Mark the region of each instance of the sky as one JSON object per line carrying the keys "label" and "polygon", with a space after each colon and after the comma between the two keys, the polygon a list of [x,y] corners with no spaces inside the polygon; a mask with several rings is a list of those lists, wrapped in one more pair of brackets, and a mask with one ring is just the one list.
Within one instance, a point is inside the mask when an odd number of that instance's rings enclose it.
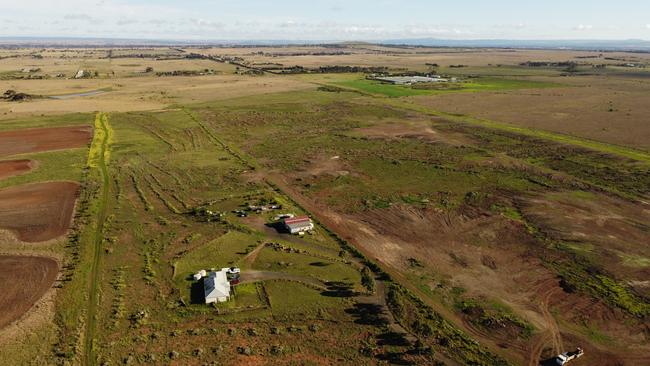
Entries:
{"label": "sky", "polygon": [[507,39],[538,40],[595,39],[609,40],[622,39],[639,39],[650,40],[650,0],[632,0],[617,2],[598,0],[399,0],[228,0],[0,0],[0,37],[32,36],[188,40],[318,40],[323,41],[380,40],[414,38],[460,39]]}

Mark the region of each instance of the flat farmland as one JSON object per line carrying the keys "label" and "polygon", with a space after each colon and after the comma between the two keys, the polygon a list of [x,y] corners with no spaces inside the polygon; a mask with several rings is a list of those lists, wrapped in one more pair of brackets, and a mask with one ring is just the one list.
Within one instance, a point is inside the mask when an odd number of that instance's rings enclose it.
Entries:
{"label": "flat farmland", "polygon": [[[641,241],[649,240],[644,224],[636,221],[623,226],[614,223],[617,217],[635,217],[646,209],[641,198],[647,196],[650,176],[642,163],[488,128],[454,122],[405,109],[383,106],[380,97],[321,91],[302,96],[301,103],[292,107],[293,94],[278,95],[254,102],[241,99],[219,102],[208,108],[196,108],[218,133],[262,163],[261,172],[336,232],[386,268],[425,301],[486,343],[508,344],[508,353],[520,362],[533,364],[563,349],[581,345],[590,354],[576,364],[606,360],[633,364],[644,359],[643,320],[650,309],[645,299],[647,267],[641,263],[649,256]],[[586,201],[571,209],[563,206],[564,218],[546,212],[550,207],[539,198],[559,190],[566,196],[584,197]],[[628,255],[610,259],[602,246],[603,234],[611,240],[622,235],[629,238],[618,250]],[[618,196],[627,185],[630,196],[638,199],[628,207],[624,200],[605,208],[608,199],[596,192],[611,189],[609,195]],[[598,221],[599,234],[580,233],[584,228],[566,223],[584,221],[586,226]],[[627,340],[604,350],[603,343],[593,336],[593,328],[606,339]],[[278,149],[273,141],[284,140],[284,148]],[[601,211],[612,212],[612,217],[604,218]],[[612,175],[619,176],[616,183],[610,180]],[[589,271],[600,271],[591,279]],[[554,310],[563,315],[548,316]]]}
{"label": "flat farmland", "polygon": [[21,317],[47,291],[51,288],[57,276],[58,270],[58,265],[56,261],[45,257],[17,256],[10,256],[2,255],[0,258],[0,284],[4,294],[0,298],[0,330]]}
{"label": "flat farmland", "polygon": [[[23,101],[0,100],[0,249],[12,272],[0,275],[0,281],[31,281],[47,291],[56,277],[55,291],[28,296],[17,287],[0,300],[20,305],[8,315],[17,320],[0,332],[0,363],[86,364],[200,364],[509,365],[549,365],[556,354],[583,346],[586,355],[571,363],[577,366],[648,365],[649,267],[648,203],[650,199],[650,135],[646,124],[647,54],[618,52],[394,47],[366,44],[343,44],[330,46],[69,48],[0,50],[0,72],[0,91],[10,89],[32,95]],[[226,303],[205,304],[203,282],[192,277],[201,269],[240,267],[242,277]],[[391,73],[434,73],[459,80],[447,84],[391,85],[371,80],[363,67],[378,67]],[[310,234],[288,235],[277,220],[281,214],[308,215],[316,226]],[[20,258],[54,257],[54,264],[17,263]],[[91,72],[82,79],[69,78],[80,68]],[[28,310],[36,304],[44,311],[40,319]],[[261,71],[267,67],[286,67],[283,73]]]}
{"label": "flat farmland", "polygon": [[89,142],[92,136],[92,129],[88,127],[73,126],[71,127],[43,128],[6,131],[0,132],[0,157],[4,157],[19,154],[75,148],[86,146]]}
{"label": "flat farmland", "polygon": [[648,118],[650,107],[646,102],[650,87],[650,73],[648,78],[622,78],[613,80],[590,76],[556,79],[541,79],[545,80],[556,80],[568,86],[544,89],[524,90],[520,92],[506,91],[471,94],[460,93],[420,97],[415,97],[416,103],[452,114],[460,114],[503,122],[519,126],[553,131],[605,142],[650,150],[650,124]]}
{"label": "flat farmland", "polygon": [[251,65],[266,65],[275,64],[291,67],[296,65],[308,68],[318,68],[324,66],[342,66],[385,67],[389,69],[428,72],[434,69],[447,73],[464,75],[471,74],[513,76],[531,76],[542,74],[559,76],[562,72],[562,68],[524,68],[519,65],[528,61],[594,63],[604,64],[613,66],[620,64],[623,59],[632,62],[647,63],[650,59],[646,54],[632,54],[617,52],[608,53],[604,55],[600,52],[590,51],[555,50],[488,49],[409,47],[391,47],[374,45],[350,44],[338,48],[328,47],[299,47],[217,48],[198,51],[201,53],[215,55],[231,55],[241,58]]}
{"label": "flat farmland", "polygon": [[78,183],[70,182],[50,182],[17,186],[0,190],[0,228],[8,229],[16,233],[19,239],[28,242],[39,242],[54,239],[66,233],[70,226],[79,187]]}
{"label": "flat farmland", "polygon": [[199,103],[213,98],[226,99],[241,96],[252,96],[283,91],[313,89],[315,85],[299,80],[289,79],[276,76],[246,77],[231,75],[215,75],[217,76],[167,77],[148,76],[113,79],[109,78],[72,80],[47,80],[35,83],[30,80],[18,80],[0,81],[0,90],[12,89],[35,95],[53,96],[104,90],[102,94],[86,97],[71,98],[63,100],[58,100],[47,98],[36,98],[28,102],[20,103],[8,103],[0,102],[0,120],[47,115],[57,115],[77,113],[91,113],[99,109],[120,112],[158,110],[181,103]]}
{"label": "flat farmland", "polygon": [[0,161],[0,179],[22,174],[28,172],[36,167],[36,162],[30,160],[24,159],[19,160],[12,160]]}

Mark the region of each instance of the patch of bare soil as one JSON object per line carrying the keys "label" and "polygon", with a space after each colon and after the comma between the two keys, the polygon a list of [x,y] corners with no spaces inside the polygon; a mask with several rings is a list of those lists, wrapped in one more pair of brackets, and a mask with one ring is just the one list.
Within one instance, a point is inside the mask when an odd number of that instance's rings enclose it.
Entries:
{"label": "patch of bare soil", "polygon": [[0,180],[10,177],[18,175],[23,174],[35,168],[37,164],[35,161],[24,159],[16,160],[0,161]]}
{"label": "patch of bare soil", "polygon": [[45,257],[17,256],[0,256],[0,289],[2,289],[2,296],[0,296],[0,329],[18,319],[32,307],[51,287],[57,277],[58,269],[58,265],[55,260]]}
{"label": "patch of bare soil", "polygon": [[78,195],[79,184],[72,182],[49,182],[17,186],[5,189],[0,191],[0,227],[14,232],[20,241],[31,242],[40,242],[56,238],[66,233],[69,227],[72,218],[75,202]]}
{"label": "patch of bare soil", "polygon": [[[576,293],[566,293],[560,286],[557,276],[539,260],[538,243],[527,233],[522,225],[499,216],[487,215],[478,210],[468,209],[453,213],[432,209],[419,209],[403,206],[395,206],[389,209],[369,211],[356,215],[355,219],[367,225],[377,238],[371,244],[381,243],[381,238],[390,244],[384,244],[385,251],[392,251],[394,255],[384,256],[380,244],[372,250],[381,258],[390,258],[396,268],[404,268],[406,264],[405,257],[413,257],[435,268],[436,272],[451,276],[452,282],[467,289],[469,295],[500,299],[546,334],[544,344],[559,353],[568,345],[562,339],[571,331],[560,327],[553,313],[562,314],[562,318],[576,324],[590,324],[625,344],[640,347],[646,343],[645,327],[626,324],[626,316],[617,310],[612,310],[602,302]],[[579,343],[587,350],[595,347],[585,338]],[[623,359],[639,354],[633,352],[622,354]],[[484,257],[494,258],[494,263],[486,264]],[[498,334],[483,334],[489,338],[498,338]],[[399,248],[389,249],[397,244]]]}
{"label": "patch of bare soil", "polygon": [[350,171],[345,162],[338,156],[318,156],[316,157],[305,160],[305,168],[296,172],[296,175],[302,178],[311,177],[316,177],[324,175],[336,176],[344,176],[350,174]]}
{"label": "patch of bare soil", "polygon": [[538,196],[532,196],[521,199],[522,211],[528,220],[557,239],[569,243],[572,249],[587,256],[618,278],[626,280],[641,294],[650,296],[650,263],[650,206],[598,193],[553,192]]}
{"label": "patch of bare soil", "polygon": [[392,140],[404,138],[416,139],[433,143],[444,143],[457,146],[464,145],[471,145],[472,141],[464,135],[450,132],[443,132],[433,129],[431,120],[409,120],[392,121],[367,127],[359,128],[352,130],[355,134],[359,134],[372,139],[381,139]]}
{"label": "patch of bare soil", "polygon": [[25,129],[0,132],[0,157],[25,153],[29,153],[82,147],[87,145],[90,141],[92,137],[93,131],[90,126],[72,126],[68,127]]}

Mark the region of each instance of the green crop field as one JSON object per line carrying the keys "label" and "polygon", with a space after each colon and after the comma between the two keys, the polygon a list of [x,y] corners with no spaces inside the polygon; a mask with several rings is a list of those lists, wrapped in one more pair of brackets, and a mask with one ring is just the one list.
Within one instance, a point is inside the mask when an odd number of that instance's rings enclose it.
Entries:
{"label": "green crop field", "polygon": [[519,79],[506,79],[491,77],[484,77],[455,83],[423,84],[417,84],[410,86],[394,85],[377,81],[364,79],[349,80],[332,83],[335,85],[362,91],[362,92],[377,95],[382,95],[388,97],[403,97],[410,96],[429,95],[442,93],[496,91],[501,91],[523,89],[534,89],[556,87],[560,84]]}

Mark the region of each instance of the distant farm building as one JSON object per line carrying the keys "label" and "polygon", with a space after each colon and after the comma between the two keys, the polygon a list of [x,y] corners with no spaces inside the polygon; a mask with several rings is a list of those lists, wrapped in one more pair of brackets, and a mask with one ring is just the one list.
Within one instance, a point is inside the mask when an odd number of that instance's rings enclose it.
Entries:
{"label": "distant farm building", "polygon": [[[449,82],[450,80],[442,78],[438,76],[393,76],[389,77],[377,77],[373,80],[399,85],[410,85],[418,83],[426,83],[445,82]],[[451,80],[453,82],[456,80]]]}
{"label": "distant farm building", "polygon": [[85,74],[84,70],[79,70],[75,76],[76,79],[84,78]]}
{"label": "distant farm building", "polygon": [[314,229],[314,225],[309,217],[305,216],[298,216],[300,217],[285,218],[283,222],[286,229],[292,234],[297,234],[306,232]]}

